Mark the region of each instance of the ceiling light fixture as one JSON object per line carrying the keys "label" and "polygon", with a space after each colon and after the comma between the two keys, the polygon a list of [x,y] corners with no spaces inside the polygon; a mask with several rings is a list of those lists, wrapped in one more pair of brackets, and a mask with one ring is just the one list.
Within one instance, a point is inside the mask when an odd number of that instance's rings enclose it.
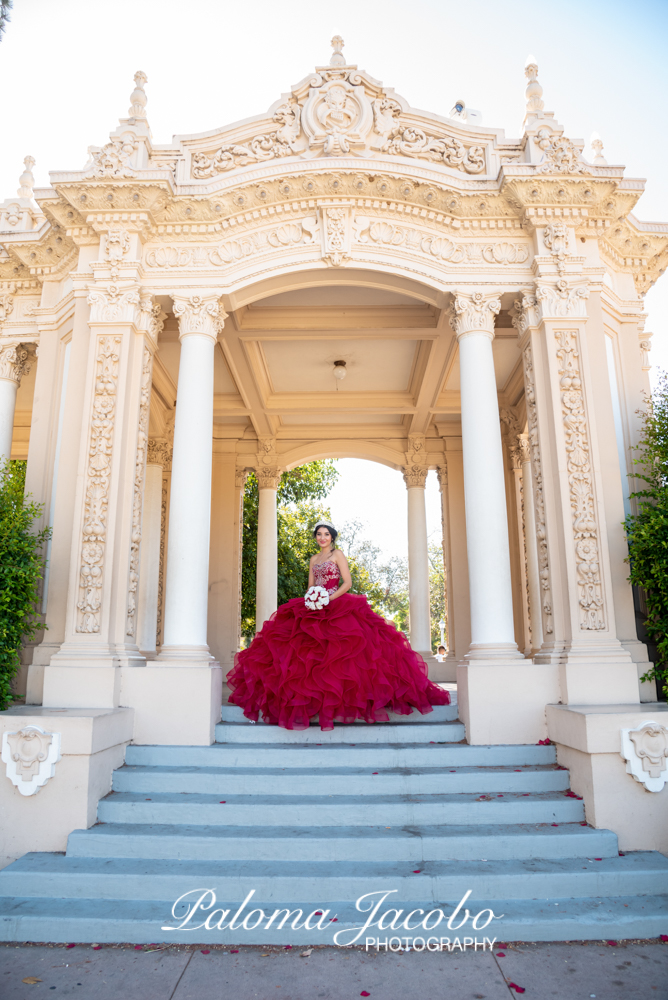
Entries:
{"label": "ceiling light fixture", "polygon": [[334,377],[338,380],[343,380],[346,376],[347,372],[345,360],[338,360],[334,362],[334,366],[333,371]]}

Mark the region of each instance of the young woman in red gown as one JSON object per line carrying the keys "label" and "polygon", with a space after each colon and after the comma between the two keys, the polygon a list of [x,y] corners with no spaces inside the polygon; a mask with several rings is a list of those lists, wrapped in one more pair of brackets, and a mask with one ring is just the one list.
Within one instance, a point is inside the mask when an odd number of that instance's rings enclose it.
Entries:
{"label": "young woman in red gown", "polygon": [[389,721],[388,710],[405,716],[416,710],[425,715],[436,705],[450,704],[449,693],[428,680],[425,662],[413,651],[404,635],[371,609],[365,596],[348,593],[352,584],[347,559],[335,546],[336,530],[328,521],[319,521],[313,532],[320,551],[309,560],[309,584],[326,588],[330,602],[322,609],[310,610],[301,596],[285,603],[267,620],[248,648],[238,653],[226,680],[231,690],[229,702],[242,708],[247,718],[297,730],[309,728],[310,720],[317,714],[321,730],[332,730],[334,721],[348,723],[361,719],[368,723]]}

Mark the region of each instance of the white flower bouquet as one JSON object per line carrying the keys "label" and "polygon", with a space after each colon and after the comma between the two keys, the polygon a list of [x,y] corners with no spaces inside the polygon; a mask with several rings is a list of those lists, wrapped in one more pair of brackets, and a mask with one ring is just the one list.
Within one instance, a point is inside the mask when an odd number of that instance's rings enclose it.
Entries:
{"label": "white flower bouquet", "polygon": [[329,604],[329,596],[328,592],[324,587],[318,586],[312,586],[307,591],[304,598],[306,607],[312,610],[320,610]]}

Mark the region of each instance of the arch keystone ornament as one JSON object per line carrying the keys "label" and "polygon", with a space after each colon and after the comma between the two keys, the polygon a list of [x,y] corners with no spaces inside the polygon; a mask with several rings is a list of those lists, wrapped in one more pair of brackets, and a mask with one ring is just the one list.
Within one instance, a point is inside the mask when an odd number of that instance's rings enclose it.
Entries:
{"label": "arch keystone ornament", "polygon": [[621,729],[622,744],[621,755],[626,761],[626,771],[630,774],[650,792],[661,792],[668,779],[668,727],[653,721],[647,721],[635,729]]}
{"label": "arch keystone ornament", "polygon": [[22,796],[35,795],[55,774],[55,765],[61,758],[61,735],[57,733],[50,733],[37,726],[28,726],[17,732],[3,734],[1,758],[6,765],[6,775]]}

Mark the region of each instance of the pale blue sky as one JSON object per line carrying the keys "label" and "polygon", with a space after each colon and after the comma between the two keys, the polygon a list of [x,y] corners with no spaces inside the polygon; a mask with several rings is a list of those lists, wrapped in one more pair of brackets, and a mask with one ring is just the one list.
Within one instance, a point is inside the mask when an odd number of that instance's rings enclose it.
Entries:
{"label": "pale blue sky", "polygon": [[[48,169],[81,168],[89,144],[101,145],[128,109],[134,71],[146,71],[149,119],[156,144],[170,142],[172,134],[205,131],[264,111],[286,90],[329,57],[331,35],[344,35],[346,56],[407,98],[413,106],[446,115],[458,98],[482,112],[484,124],[504,128],[508,136],[519,136],[525,101],[523,67],[529,51],[537,57],[547,110],[554,111],[570,137],[588,140],[593,130],[601,134],[609,164],[626,164],[627,176],[644,177],[649,183],[635,213],[645,221],[668,221],[668,6],[667,0],[466,0],[342,0],[328,4],[298,0],[188,0],[113,0],[17,0],[0,51],[0,92],[3,96],[0,199],[14,195],[25,154],[35,156],[37,186],[48,184]],[[392,553],[405,537],[405,489],[399,474],[377,467],[369,512],[362,509],[361,466],[345,461],[346,478],[334,497],[338,517],[359,516],[368,521],[378,543]],[[668,368],[668,277],[647,296],[648,329],[654,333],[653,362]],[[435,482],[428,493],[431,527],[439,517]],[[379,513],[378,496],[392,517]]]}

